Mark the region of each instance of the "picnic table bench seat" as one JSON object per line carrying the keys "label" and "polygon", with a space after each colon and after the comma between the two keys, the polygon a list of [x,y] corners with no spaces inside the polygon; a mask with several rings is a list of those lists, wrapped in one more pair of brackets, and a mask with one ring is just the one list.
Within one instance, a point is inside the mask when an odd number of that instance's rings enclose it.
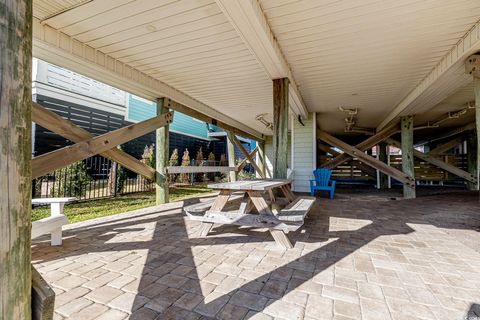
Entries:
{"label": "picnic table bench seat", "polygon": [[[210,199],[210,200],[198,203],[184,207],[184,210],[187,215],[188,216],[196,220],[200,220],[199,218],[203,216],[208,209],[212,206],[215,201],[215,199]],[[242,198],[243,198],[243,194],[241,193],[237,193],[231,195],[228,202],[233,202]]]}
{"label": "picnic table bench seat", "polygon": [[279,220],[284,221],[299,222],[299,221],[303,222],[306,216],[312,207],[315,201],[315,197],[299,197],[289,204],[279,212],[276,216]]}

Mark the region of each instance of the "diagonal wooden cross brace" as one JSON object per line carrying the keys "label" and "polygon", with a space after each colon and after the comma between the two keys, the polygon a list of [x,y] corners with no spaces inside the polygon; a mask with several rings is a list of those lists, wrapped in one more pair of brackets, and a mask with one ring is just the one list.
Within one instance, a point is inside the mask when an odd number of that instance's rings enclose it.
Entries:
{"label": "diagonal wooden cross brace", "polygon": [[[475,176],[463,170],[452,165],[448,164],[441,160],[429,154],[426,154],[414,149],[413,153],[415,157],[416,157],[432,164],[444,170],[460,177],[475,184],[478,182]],[[401,143],[395,140],[391,139],[387,139],[388,143],[398,148],[401,148]]]}
{"label": "diagonal wooden cross brace", "polygon": [[373,157],[368,155],[363,151],[355,147],[351,146],[344,142],[321,130],[317,130],[317,135],[320,139],[333,146],[337,147],[341,149],[347,154],[351,157],[355,157],[364,163],[390,176],[404,184],[405,184],[413,188],[415,185],[415,179],[399,170],[392,167],[380,161]]}
{"label": "diagonal wooden cross brace", "polygon": [[[249,162],[247,158],[244,158],[237,166],[237,170],[236,168],[237,173],[239,172],[246,166],[247,162]],[[249,154],[252,159],[254,155],[255,155],[258,150],[258,147],[255,147]]]}
{"label": "diagonal wooden cross brace", "polygon": [[[32,121],[47,129],[60,135],[76,143],[93,138],[94,136],[89,132],[70,121],[43,107],[36,102],[32,102]],[[155,169],[147,165],[130,155],[116,148],[113,148],[100,154],[103,156],[119,163],[130,170],[139,174],[150,180],[154,180],[156,172]]]}
{"label": "diagonal wooden cross brace", "polygon": [[[400,131],[400,126],[397,122],[383,129],[374,135],[370,137],[362,142],[356,145],[355,148],[363,152],[371,148],[379,143],[383,141],[387,138]],[[353,158],[349,155],[345,153],[334,158],[334,159],[324,166],[325,168],[332,169],[341,164]]]}
{"label": "diagonal wooden cross brace", "polygon": [[233,135],[233,140],[234,142],[240,150],[247,160],[255,169],[258,174],[264,179],[265,179],[265,176],[261,169],[260,169],[256,163],[241,143],[236,137],[237,136]]}
{"label": "diagonal wooden cross brace", "polygon": [[458,136],[460,137],[456,137],[444,143],[439,145],[433,149],[427,154],[429,155],[434,155],[436,156],[453,148],[464,141],[466,139],[462,136]]}
{"label": "diagonal wooden cross brace", "polygon": [[[376,170],[375,170],[359,161],[352,160],[351,159],[350,164],[355,166],[363,172],[372,177],[376,177]],[[322,144],[318,144],[318,148],[323,151],[331,154],[335,157],[336,157],[342,154],[338,152],[333,149],[329,146]]]}
{"label": "diagonal wooden cross brace", "polygon": [[48,153],[32,159],[32,178],[34,179],[58,169],[97,154],[101,154],[119,145],[146,134],[154,130],[169,124],[173,121],[173,112],[169,112],[139,123],[115,130],[102,135],[93,137],[70,146],[65,147]]}

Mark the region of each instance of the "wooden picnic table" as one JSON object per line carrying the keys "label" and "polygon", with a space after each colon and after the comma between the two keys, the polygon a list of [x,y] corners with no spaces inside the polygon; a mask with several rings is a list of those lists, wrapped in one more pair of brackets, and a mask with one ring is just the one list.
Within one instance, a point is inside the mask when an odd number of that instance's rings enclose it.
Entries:
{"label": "wooden picnic table", "polygon": [[[305,216],[313,204],[315,198],[307,197],[297,198],[290,188],[291,180],[287,179],[264,179],[262,180],[253,180],[221,183],[209,184],[208,187],[212,189],[220,190],[219,194],[212,203],[201,203],[185,208],[187,214],[191,219],[202,221],[201,236],[207,236],[214,223],[227,224],[233,224],[244,226],[264,228],[268,228],[273,237],[278,244],[286,248],[293,248],[292,244],[286,235],[289,231],[294,231],[301,227]],[[264,196],[265,191],[272,194],[272,190],[276,188],[280,189],[285,197],[287,206],[274,215],[272,210]],[[227,204],[240,198],[240,204],[238,210],[233,212],[226,209]],[[252,214],[253,207],[257,210],[258,214]],[[273,203],[276,199],[271,197]]]}

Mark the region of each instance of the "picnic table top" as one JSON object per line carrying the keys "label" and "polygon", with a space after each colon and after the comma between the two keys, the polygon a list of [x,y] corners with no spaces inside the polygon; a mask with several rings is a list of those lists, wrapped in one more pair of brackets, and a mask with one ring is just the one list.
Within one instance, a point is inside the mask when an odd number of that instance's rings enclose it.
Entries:
{"label": "picnic table top", "polygon": [[76,198],[74,197],[60,197],[56,198],[40,198],[32,199],[32,203],[35,204],[44,204],[61,203],[65,203],[70,202],[76,200]]}
{"label": "picnic table top", "polygon": [[291,179],[262,179],[260,180],[254,180],[240,181],[220,183],[208,184],[208,188],[214,189],[233,190],[243,190],[247,191],[250,190],[261,191],[265,191],[291,183]]}

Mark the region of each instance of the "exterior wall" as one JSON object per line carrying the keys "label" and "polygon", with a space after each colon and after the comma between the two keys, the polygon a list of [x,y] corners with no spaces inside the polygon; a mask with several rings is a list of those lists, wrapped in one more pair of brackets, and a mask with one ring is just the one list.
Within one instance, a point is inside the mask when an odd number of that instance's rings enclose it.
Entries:
{"label": "exterior wall", "polygon": [[[57,99],[47,96],[35,95],[33,99],[46,108],[54,112],[71,121],[95,135],[102,134],[132,124],[132,122],[126,121],[123,116],[110,112],[88,107],[84,105],[79,105],[63,100]],[[178,149],[180,156],[182,155],[186,147],[189,150],[191,159],[194,159],[197,152],[201,147],[206,158],[211,151],[216,155],[216,160],[220,160],[220,154],[225,152],[225,144],[224,140],[210,141],[199,139],[182,134],[171,132],[170,137],[170,148],[169,157],[174,149]],[[71,144],[69,140],[51,132],[36,124],[35,129],[35,138],[36,142],[32,147],[35,156],[37,156]],[[137,158],[141,156],[145,146],[155,144],[155,133],[153,132],[128,142],[122,145],[123,150]]]}
{"label": "exterior wall", "polygon": [[[211,140],[208,136],[207,126],[206,123],[175,111],[174,120],[170,126],[170,131],[179,133],[206,140]],[[128,121],[137,122],[143,121],[153,117],[156,115],[156,103],[136,96],[131,94],[127,94],[127,105],[126,118]]]}
{"label": "exterior wall", "polygon": [[126,94],[124,91],[71,71],[54,65],[38,59],[34,59],[32,66],[32,80],[36,83],[58,88],[87,97],[102,101],[111,104],[121,106],[124,110]]}
{"label": "exterior wall", "polygon": [[309,192],[309,180],[313,178],[313,171],[316,167],[316,113],[309,113],[309,118],[303,121],[305,126],[299,123],[299,121],[294,118],[292,120],[292,133],[293,165],[292,165],[294,177],[293,190],[297,192]]}

